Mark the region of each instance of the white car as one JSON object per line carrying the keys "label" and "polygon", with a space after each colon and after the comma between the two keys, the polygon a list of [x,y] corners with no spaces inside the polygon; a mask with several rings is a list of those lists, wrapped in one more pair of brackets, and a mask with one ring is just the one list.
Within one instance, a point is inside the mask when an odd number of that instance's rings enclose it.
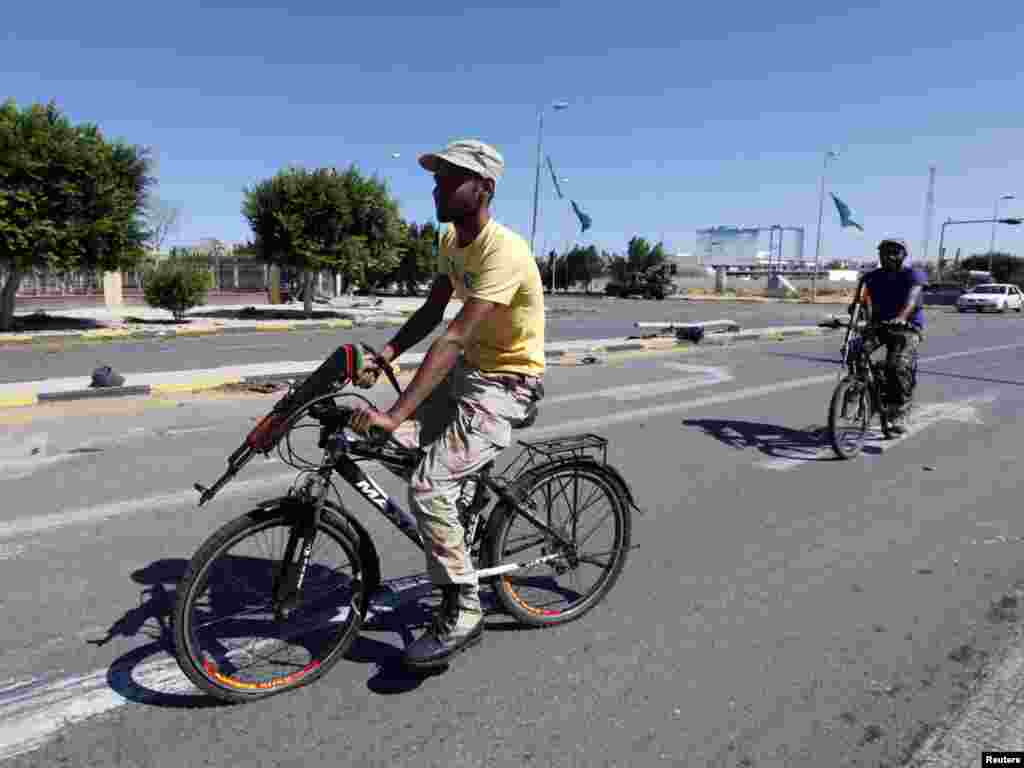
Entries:
{"label": "white car", "polygon": [[969,310],[980,312],[988,310],[1004,312],[1008,309],[1013,309],[1020,313],[1024,307],[1024,295],[1016,285],[1010,284],[997,284],[993,283],[978,285],[958,298],[956,306],[959,312],[965,312]]}

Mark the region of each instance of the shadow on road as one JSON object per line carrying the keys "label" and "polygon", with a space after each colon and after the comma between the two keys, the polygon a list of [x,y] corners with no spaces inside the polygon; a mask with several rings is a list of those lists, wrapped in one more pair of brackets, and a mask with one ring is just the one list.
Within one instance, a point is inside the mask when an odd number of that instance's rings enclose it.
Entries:
{"label": "shadow on road", "polygon": [[57,331],[85,331],[106,328],[105,324],[93,319],[72,317],[55,314],[50,314],[45,310],[38,310],[30,314],[22,315],[16,315],[13,320],[12,332]]}
{"label": "shadow on road", "polygon": [[831,358],[820,356],[796,353],[788,352],[767,352],[766,354],[770,356],[776,356],[784,358],[794,359],[812,362],[819,362],[837,366],[841,363],[839,357]]}
{"label": "shadow on road", "polygon": [[[111,625],[104,637],[87,641],[100,647],[119,637],[150,640],[116,659],[108,669],[107,680],[110,688],[129,701],[165,708],[199,708],[221,706],[222,702],[199,692],[185,682],[175,662],[172,622],[177,586],[189,565],[185,559],[168,559],[157,561],[131,574],[132,581],[143,585],[139,603]],[[386,606],[373,602],[370,616],[344,658],[348,661],[372,666],[374,672],[367,681],[368,690],[381,694],[394,694],[412,691],[430,677],[442,673],[444,669],[422,672],[409,669],[402,662],[403,649],[430,623],[434,607],[440,602],[440,594],[421,576],[411,578],[419,586],[397,588],[396,599]],[[267,594],[270,588],[267,579],[269,561],[252,558],[234,558],[231,580]],[[272,634],[272,622],[246,617],[223,623],[216,639],[263,637],[258,630]],[[491,591],[482,587],[481,594],[488,631],[522,630],[518,622],[500,620],[501,612]],[[213,591],[205,604],[211,610],[237,611],[240,607],[235,598]],[[321,631],[313,630],[289,641],[294,645],[304,645],[317,637]],[[385,633],[398,635],[399,642],[395,644],[367,634]],[[317,582],[317,575],[311,566],[306,585]],[[394,582],[409,582],[410,578],[406,577]]]}
{"label": "shadow on road", "polygon": [[[963,374],[933,370],[926,368],[918,368],[918,375],[980,382],[985,383],[1002,384],[1012,386],[1024,386],[1024,381]],[[787,352],[769,352],[768,355],[813,362],[825,363],[838,366],[840,362],[839,358],[830,358],[819,356]]]}
{"label": "shadow on road", "polygon": [[737,420],[705,419],[692,419],[681,422],[686,426],[699,428],[722,443],[737,450],[752,448],[772,457],[778,458],[799,459],[805,461],[833,461],[834,457],[818,455],[819,451],[827,445],[826,428],[816,426],[803,429],[796,429],[775,425]]}
{"label": "shadow on road", "polygon": [[[234,309],[206,310],[198,310],[190,312],[188,316],[191,319],[205,318],[212,319],[254,320],[297,320],[318,319],[351,319],[351,314],[341,309],[313,309],[311,315],[307,316],[299,304],[296,308],[260,309],[249,307]],[[367,309],[372,308],[371,304],[367,302]],[[359,303],[352,308],[360,308]]]}
{"label": "shadow on road", "polygon": [[979,376],[976,376],[929,370],[925,368],[918,368],[918,376],[923,375],[981,382],[986,383],[1003,384],[1013,386],[1024,386],[1024,381],[1019,381]]}

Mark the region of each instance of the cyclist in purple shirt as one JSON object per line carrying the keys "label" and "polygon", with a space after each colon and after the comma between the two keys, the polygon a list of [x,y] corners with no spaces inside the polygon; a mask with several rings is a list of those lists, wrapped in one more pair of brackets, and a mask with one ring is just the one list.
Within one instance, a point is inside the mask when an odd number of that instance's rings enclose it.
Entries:
{"label": "cyclist in purple shirt", "polygon": [[890,421],[892,431],[897,434],[906,432],[906,418],[916,384],[916,361],[918,349],[923,338],[924,318],[921,296],[927,278],[922,272],[904,264],[910,255],[905,241],[898,239],[883,239],[878,246],[881,267],[870,272],[863,279],[864,290],[862,297],[870,323],[880,325],[878,335],[868,345],[869,352],[885,346],[887,354],[886,363],[891,384],[889,399],[894,405],[894,413]]}

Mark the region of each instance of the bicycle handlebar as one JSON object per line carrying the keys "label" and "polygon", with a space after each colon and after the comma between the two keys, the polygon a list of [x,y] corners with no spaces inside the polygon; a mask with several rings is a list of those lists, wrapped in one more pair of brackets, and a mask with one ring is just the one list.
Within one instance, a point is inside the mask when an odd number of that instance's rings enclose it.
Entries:
{"label": "bicycle handlebar", "polygon": [[364,342],[361,342],[362,346],[371,354],[377,364],[381,366],[387,377],[399,396],[403,393],[397,381],[397,378],[391,365],[388,361],[384,360],[382,356],[372,347]]}
{"label": "bicycle handlebar", "polygon": [[[310,375],[278,401],[267,415],[262,418],[228,459],[228,468],[209,489],[197,483],[193,486],[200,494],[199,507],[203,506],[258,453],[268,454],[288,432],[291,422],[297,413],[318,398],[330,393],[332,389],[339,389],[354,379],[363,366],[363,354],[353,344],[341,345]],[[392,366],[367,344],[361,343],[381,367],[398,394],[402,393]],[[384,444],[390,440],[405,449],[390,433],[374,426],[366,437],[370,442]],[[332,405],[340,413],[340,427],[346,426],[353,409],[342,406]]]}

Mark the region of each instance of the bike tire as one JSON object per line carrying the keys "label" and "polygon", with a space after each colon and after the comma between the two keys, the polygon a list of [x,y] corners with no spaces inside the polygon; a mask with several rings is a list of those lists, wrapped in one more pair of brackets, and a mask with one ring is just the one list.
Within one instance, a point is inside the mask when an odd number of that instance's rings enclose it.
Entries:
{"label": "bike tire", "polygon": [[[595,490],[608,504],[609,514],[613,519],[613,542],[599,554],[611,557],[608,566],[592,588],[582,594],[565,609],[556,610],[523,597],[523,585],[532,579],[538,581],[539,577],[527,575],[538,570],[519,571],[495,577],[494,591],[506,612],[526,626],[547,627],[563,624],[580,618],[594,608],[611,590],[621,575],[630,548],[632,516],[629,500],[617,482],[592,461],[555,462],[527,471],[513,482],[508,492],[521,503],[528,503],[537,491],[556,483],[574,482],[574,495],[577,499],[581,479],[594,486]],[[540,540],[549,539],[512,507],[502,504],[494,509],[488,529],[489,565],[499,566],[509,561],[517,552],[509,552],[509,535],[517,521]],[[535,515],[550,526],[552,509],[550,502],[546,510],[537,505]],[[580,510],[572,512],[577,525]],[[565,572],[579,570],[580,562]],[[543,565],[537,567],[544,570],[557,570]],[[574,525],[571,531],[574,539],[576,531]],[[596,526],[587,536],[596,532]]]}
{"label": "bike tire", "polygon": [[[342,519],[325,508],[317,529],[316,551],[325,537],[337,544],[351,565],[351,593],[342,622],[331,618],[325,652],[292,674],[275,677],[266,681],[243,681],[221,671],[219,664],[205,657],[196,630],[195,619],[213,568],[232,547],[262,532],[278,527],[286,534],[296,519],[294,501],[285,497],[263,505],[225,524],[207,539],[196,552],[178,586],[173,618],[173,634],[176,659],[183,673],[202,691],[222,701],[236,703],[252,701],[310,684],[320,678],[342,659],[358,635],[369,606],[370,594],[367,585],[373,581],[373,574],[366,574],[360,554],[359,536]],[[305,593],[309,582],[308,578],[301,588]],[[278,561],[273,561],[269,567],[275,568]],[[294,641],[301,634],[287,638]]]}
{"label": "bike tire", "polygon": [[[861,453],[868,429],[871,417],[871,408],[870,399],[866,385],[853,379],[847,378],[839,382],[834,390],[829,407],[828,428],[829,438],[833,450],[839,458],[848,460],[854,458]],[[848,393],[854,385],[860,387],[860,401],[859,408],[860,418],[859,428],[852,433],[855,439],[852,443],[844,442],[839,432],[838,425]]]}

